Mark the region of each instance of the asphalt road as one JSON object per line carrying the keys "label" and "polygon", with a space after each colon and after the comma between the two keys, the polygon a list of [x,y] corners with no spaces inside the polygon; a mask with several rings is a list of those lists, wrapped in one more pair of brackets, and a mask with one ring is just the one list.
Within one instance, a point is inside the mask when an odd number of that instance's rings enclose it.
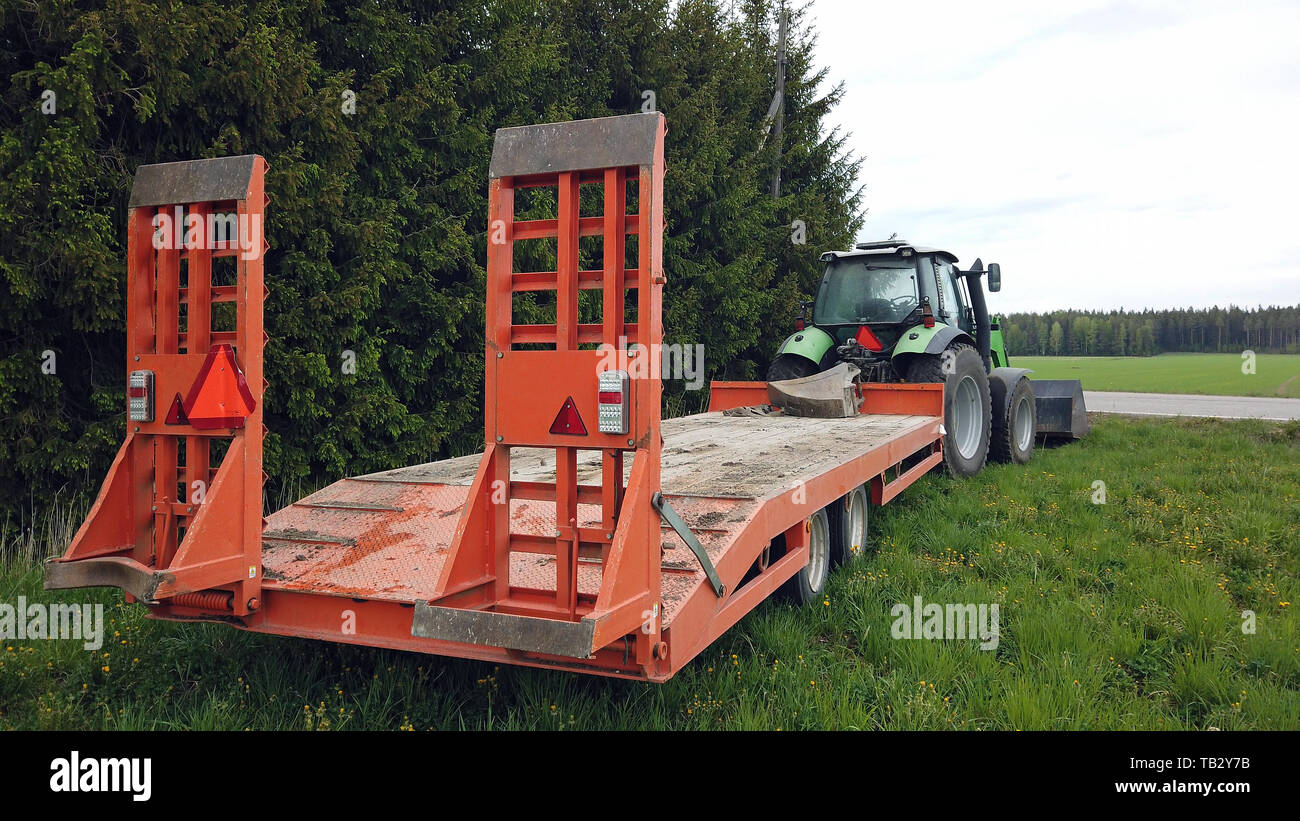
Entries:
{"label": "asphalt road", "polygon": [[1089,412],[1117,413],[1139,415],[1208,417],[1234,419],[1250,418],[1276,420],[1300,420],[1300,399],[1255,397],[1084,391],[1085,406]]}

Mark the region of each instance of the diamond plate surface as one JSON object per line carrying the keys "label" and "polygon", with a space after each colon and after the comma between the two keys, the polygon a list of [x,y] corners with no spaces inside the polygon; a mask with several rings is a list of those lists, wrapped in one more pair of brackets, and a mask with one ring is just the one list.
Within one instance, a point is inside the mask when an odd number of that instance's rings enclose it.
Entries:
{"label": "diamond plate surface", "polygon": [[[263,537],[264,576],[269,587],[351,597],[412,602],[430,599],[468,493],[466,486],[348,479],[334,484],[270,516]],[[695,532],[715,565],[758,505],[751,500],[669,496],[670,501]],[[667,625],[683,603],[707,579],[694,556],[670,528],[661,529],[664,618]],[[554,556],[516,551],[511,553],[510,580],[513,587],[553,592],[556,582],[556,564]],[[511,500],[511,530],[518,534],[549,536],[555,531],[555,507],[551,501]],[[578,590],[585,597],[599,594],[603,568],[598,561],[584,559],[579,562]],[[578,506],[579,527],[597,527],[601,520],[600,506],[584,504]]]}
{"label": "diamond plate surface", "polygon": [[342,480],[270,516],[263,537],[263,559],[265,580],[282,588],[368,598],[413,601],[431,596],[469,488],[461,486],[414,484]]}

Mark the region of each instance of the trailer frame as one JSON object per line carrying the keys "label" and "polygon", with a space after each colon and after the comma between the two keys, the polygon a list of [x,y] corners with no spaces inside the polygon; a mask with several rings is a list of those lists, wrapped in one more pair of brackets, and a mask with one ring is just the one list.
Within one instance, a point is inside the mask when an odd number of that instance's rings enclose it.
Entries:
{"label": "trailer frame", "polygon": [[[204,277],[213,255],[230,249],[156,249],[149,239],[153,219],[166,210],[202,216],[224,207],[262,220],[266,162],[257,156],[140,167],[128,219],[129,370],[149,368],[157,380],[153,400],[195,392],[213,358],[222,355],[247,382],[252,408],[231,427],[214,430],[160,420],[128,423],[127,438],[85,523],[64,556],[47,563],[46,588],[115,585],[161,620],[222,622],[251,631],[651,681],[665,681],[808,564],[808,517],[868,483],[873,504],[884,504],[942,461],[942,385],[862,385],[860,417],[842,420],[802,420],[775,414],[752,420],[722,412],[767,402],[766,383],[713,383],[708,414],[662,421],[660,374],[637,364],[656,361],[662,348],[664,119],[651,113],[498,130],[489,181],[483,453],[341,481],[262,520],[262,259],[239,256],[237,286],[213,289]],[[555,293],[555,318],[544,325],[515,325],[512,305],[516,293]],[[555,219],[515,220],[517,190],[553,187],[558,203]],[[556,243],[556,271],[515,271],[515,244],[538,240]],[[237,303],[236,329],[214,333],[200,320],[217,300]],[[602,239],[601,268],[580,271],[579,242],[584,236]],[[579,322],[580,290],[601,292],[601,323]],[[204,499],[172,499],[179,478],[213,480]],[[603,206],[599,216],[581,214],[581,186],[600,186]],[[230,441],[215,470],[199,456],[214,437]],[[712,435],[733,461],[706,461],[690,448],[707,446]],[[735,442],[751,435],[772,449],[750,452]],[[177,260],[187,259],[188,284],[180,285]],[[184,304],[188,325],[183,333],[174,318]],[[629,241],[635,241],[635,266],[628,266]],[[727,465],[751,478],[730,480]]]}

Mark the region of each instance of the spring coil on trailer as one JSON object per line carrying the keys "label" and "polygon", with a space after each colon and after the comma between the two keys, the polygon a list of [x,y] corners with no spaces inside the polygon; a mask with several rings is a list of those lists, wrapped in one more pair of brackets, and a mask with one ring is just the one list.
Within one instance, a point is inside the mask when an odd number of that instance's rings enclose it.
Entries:
{"label": "spring coil on trailer", "polygon": [[232,609],[233,594],[227,591],[200,591],[191,593],[179,594],[171,598],[168,603],[174,606],[205,610],[223,610],[228,611]]}

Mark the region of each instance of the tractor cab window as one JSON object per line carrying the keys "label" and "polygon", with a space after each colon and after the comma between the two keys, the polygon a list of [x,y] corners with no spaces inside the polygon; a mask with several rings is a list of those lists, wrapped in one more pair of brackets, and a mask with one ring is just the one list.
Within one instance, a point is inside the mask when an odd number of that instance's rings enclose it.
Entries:
{"label": "tractor cab window", "polygon": [[969,304],[958,275],[951,264],[945,261],[936,261],[933,265],[941,299],[941,309],[936,312],[947,323],[959,327],[970,332],[970,321],[965,308]]}
{"label": "tractor cab window", "polygon": [[814,321],[819,325],[886,323],[901,322],[918,307],[919,301],[915,266],[911,260],[846,258],[833,261],[829,264],[818,293],[814,308]]}

